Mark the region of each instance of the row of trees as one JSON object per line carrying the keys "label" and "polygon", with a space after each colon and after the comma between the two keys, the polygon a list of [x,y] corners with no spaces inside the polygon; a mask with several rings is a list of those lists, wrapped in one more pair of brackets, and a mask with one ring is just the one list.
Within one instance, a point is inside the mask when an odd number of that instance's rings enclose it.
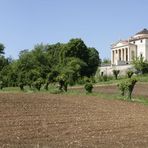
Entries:
{"label": "row of trees", "polygon": [[60,43],[50,45],[36,44],[33,50],[22,50],[19,55],[19,60],[14,60],[4,57],[4,45],[0,43],[0,84],[5,87],[10,86],[19,86],[23,90],[24,86],[27,85],[30,87],[36,87],[39,91],[43,83],[47,90],[49,84],[54,82],[58,82],[60,86],[59,89],[67,91],[67,84],[74,84],[84,77],[90,77],[95,75],[97,69],[100,64],[100,60],[98,51],[94,48],[90,48],[86,46],[84,42],[80,39],[71,39],[69,42],[64,44]]}

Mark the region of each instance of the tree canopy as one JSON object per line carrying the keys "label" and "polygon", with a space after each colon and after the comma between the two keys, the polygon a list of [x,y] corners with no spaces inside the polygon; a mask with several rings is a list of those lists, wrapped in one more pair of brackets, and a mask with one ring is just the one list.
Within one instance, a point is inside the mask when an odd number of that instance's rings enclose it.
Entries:
{"label": "tree canopy", "polygon": [[4,54],[4,51],[5,47],[1,42],[0,44],[0,54]]}
{"label": "tree canopy", "polygon": [[[40,89],[41,84],[46,84],[46,88],[48,88],[48,84],[50,83],[57,82],[63,86],[66,91],[66,86],[68,83],[75,84],[78,80],[78,79],[83,77],[85,76],[89,77],[93,76],[96,72],[97,69],[100,64],[100,61],[99,52],[94,48],[87,47],[82,39],[75,38],[77,39],[72,39],[67,43],[60,43],[49,45],[39,44],[35,45],[33,49],[31,50],[26,49],[21,51],[19,55],[19,59],[17,60],[10,60],[6,58],[3,56],[0,57],[0,79],[4,82],[5,86],[19,86],[22,90],[25,85],[29,85],[31,87],[35,86],[39,91]],[[3,44],[0,44],[0,54],[4,54],[4,48],[5,48]]]}

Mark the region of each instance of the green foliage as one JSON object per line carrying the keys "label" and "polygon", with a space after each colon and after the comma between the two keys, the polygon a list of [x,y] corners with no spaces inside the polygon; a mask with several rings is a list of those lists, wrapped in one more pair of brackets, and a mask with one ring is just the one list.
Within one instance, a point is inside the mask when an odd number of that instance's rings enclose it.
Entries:
{"label": "green foliage", "polygon": [[88,48],[89,57],[88,58],[87,67],[86,71],[87,69],[86,73],[87,71],[87,76],[90,77],[91,76],[95,76],[97,70],[99,65],[101,64],[101,61],[99,57],[99,52],[94,48]]}
{"label": "green foliage", "polygon": [[103,59],[103,61],[101,61],[101,64],[111,64],[111,60],[109,59],[105,59],[107,58]]}
{"label": "green foliage", "polygon": [[131,78],[134,73],[133,71],[129,70],[130,71],[126,71],[128,72],[126,73],[128,78]]}
{"label": "green foliage", "polygon": [[143,74],[148,73],[148,61],[144,60],[144,58],[142,57],[138,57],[134,59],[133,59],[132,63],[137,71],[138,73],[142,73]]}
{"label": "green foliage", "polygon": [[108,76],[107,75],[103,75],[102,78],[103,81],[107,81],[108,80]]}
{"label": "green foliage", "polygon": [[88,82],[87,82],[84,87],[87,93],[92,93],[93,86],[92,83]]}
{"label": "green foliage", "polygon": [[4,51],[5,47],[1,42],[0,44],[0,54],[4,54]]}
{"label": "green foliage", "polygon": [[121,91],[121,95],[124,96],[125,94],[126,89],[127,91],[127,84],[125,80],[123,81],[118,84],[117,85],[120,91]]}
{"label": "green foliage", "polygon": [[57,78],[58,83],[59,81],[59,89],[60,91],[64,91],[67,92],[67,88],[68,84],[67,79],[68,81],[68,76],[65,74],[64,73],[60,74]]}
{"label": "green foliage", "polygon": [[114,74],[116,81],[120,72],[120,70],[113,70],[113,76]]}
{"label": "green foliage", "polygon": [[81,77],[86,76],[91,77],[89,76],[95,75],[97,69],[100,63],[100,60],[98,51],[94,48],[88,48],[81,39],[71,39],[67,44],[63,45],[60,56],[60,59],[61,63],[66,64],[67,58],[76,58],[84,62],[83,66],[80,68],[79,72]]}
{"label": "green foliage", "polygon": [[20,82],[19,85],[21,91],[25,90],[24,89],[25,84],[22,82]]}
{"label": "green foliage", "polygon": [[[85,44],[81,39],[72,39],[67,43],[63,44],[59,43],[51,45],[38,44],[34,46],[35,47],[31,50],[26,49],[21,51],[19,55],[19,59],[17,60],[13,60],[6,58],[3,56],[1,54],[4,53],[4,48],[3,44],[0,44],[0,81],[1,79],[3,81],[3,85],[7,87],[8,86],[12,87],[13,86],[19,86],[23,91],[24,86],[28,85],[31,89],[32,86],[36,86],[37,89],[40,90],[40,84],[39,79],[41,78],[45,83],[45,89],[48,90],[48,84],[57,82],[61,85],[60,87],[62,90],[67,91],[67,88],[68,84],[71,85],[78,83],[78,80],[86,76],[88,77],[92,77],[95,73],[100,63],[100,60],[98,51],[94,48],[88,48]],[[62,78],[64,74],[67,77],[66,80]]]}
{"label": "green foliage", "polygon": [[135,85],[137,81],[138,80],[134,78],[130,78],[130,79],[125,80],[121,82],[117,85],[120,91],[121,91],[121,95],[124,96],[127,92],[127,94],[128,99],[131,99],[131,96]]}
{"label": "green foliage", "polygon": [[3,83],[4,82],[0,81],[0,88],[2,91],[3,87]]}
{"label": "green foliage", "polygon": [[45,81],[41,78],[38,78],[37,80],[33,82],[33,87],[37,89],[39,92],[41,88],[41,87],[44,82]]}

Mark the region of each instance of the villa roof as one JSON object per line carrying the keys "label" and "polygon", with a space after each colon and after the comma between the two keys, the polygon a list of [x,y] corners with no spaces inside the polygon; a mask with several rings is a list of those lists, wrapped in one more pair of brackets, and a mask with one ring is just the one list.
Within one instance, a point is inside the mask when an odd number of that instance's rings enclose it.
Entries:
{"label": "villa roof", "polygon": [[136,35],[143,34],[148,34],[148,31],[145,27],[143,30],[137,33],[136,34]]}
{"label": "villa roof", "polygon": [[112,48],[117,48],[125,46],[134,45],[135,47],[135,44],[131,43],[127,40],[119,40],[119,41],[111,45]]}

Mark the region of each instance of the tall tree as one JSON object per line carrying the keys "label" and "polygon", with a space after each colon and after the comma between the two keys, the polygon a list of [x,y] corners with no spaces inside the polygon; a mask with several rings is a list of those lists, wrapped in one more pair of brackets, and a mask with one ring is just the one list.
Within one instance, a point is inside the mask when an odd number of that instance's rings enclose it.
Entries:
{"label": "tall tree", "polygon": [[99,52],[94,48],[88,48],[89,55],[88,60],[87,66],[88,64],[88,66],[86,70],[87,71],[87,75],[90,76],[95,75],[95,74],[97,70],[99,65],[100,65],[101,61],[99,56]]}
{"label": "tall tree", "polygon": [[5,47],[1,42],[0,44],[0,54],[4,54],[4,51]]}

